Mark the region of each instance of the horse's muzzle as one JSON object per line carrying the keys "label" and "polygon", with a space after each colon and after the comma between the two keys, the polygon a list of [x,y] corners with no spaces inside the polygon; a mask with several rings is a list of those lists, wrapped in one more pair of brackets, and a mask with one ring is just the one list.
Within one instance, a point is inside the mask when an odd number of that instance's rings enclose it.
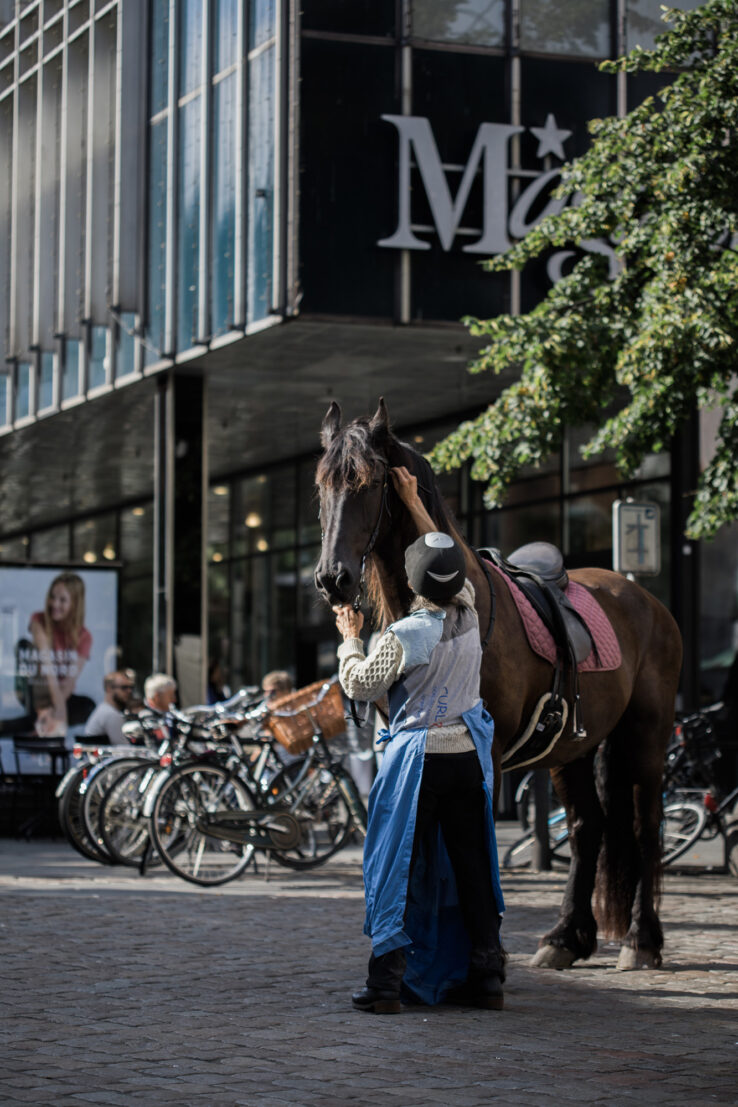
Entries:
{"label": "horse's muzzle", "polygon": [[344,604],[353,602],[358,590],[358,581],[356,575],[339,562],[335,567],[325,569],[318,565],[314,575],[316,589],[330,604]]}

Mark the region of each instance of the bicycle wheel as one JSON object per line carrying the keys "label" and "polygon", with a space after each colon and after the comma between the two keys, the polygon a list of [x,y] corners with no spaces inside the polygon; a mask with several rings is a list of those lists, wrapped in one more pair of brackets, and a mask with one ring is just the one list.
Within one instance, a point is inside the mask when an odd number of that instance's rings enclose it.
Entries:
{"label": "bicycle wheel", "polygon": [[206,835],[197,829],[197,820],[201,815],[238,810],[248,811],[254,808],[253,800],[242,781],[218,765],[194,763],[177,769],[163,786],[155,801],[150,821],[150,831],[153,843],[161,858],[171,871],[189,882],[204,886],[221,885],[239,876],[251,861],[254,850],[252,846],[229,842]]}
{"label": "bicycle wheel", "polygon": [[[139,867],[142,857],[150,843],[149,824],[143,813],[143,807],[148,789],[160,771],[157,765],[144,762],[123,772],[107,790],[100,804],[98,822],[99,833],[105,847],[114,861],[127,866]],[[160,858],[154,853],[149,859],[148,864],[160,864]]]}
{"label": "bicycle wheel", "polygon": [[[564,865],[568,866],[570,862],[569,837],[565,809],[560,807],[551,812],[548,819],[549,845],[552,862],[560,862]],[[536,836],[532,826],[526,833],[519,838],[508,848],[503,856],[502,863],[503,868],[525,868],[532,864],[535,854]]]}
{"label": "bicycle wheel", "polygon": [[661,829],[662,845],[662,863],[668,865],[689,850],[700,837],[706,822],[706,810],[700,803],[683,801],[667,805],[664,809]]}
{"label": "bicycle wheel", "polygon": [[317,867],[326,861],[343,847],[351,831],[353,824],[352,814],[336,778],[330,770],[317,768],[313,770],[294,794],[285,796],[283,800],[300,823],[301,839],[299,845],[287,851],[274,851],[274,860],[285,867],[301,870]]}
{"label": "bicycle wheel", "polygon": [[65,836],[74,849],[84,857],[102,864],[110,864],[110,858],[106,851],[100,848],[87,832],[82,813],[83,795],[80,790],[92,768],[88,765],[80,767],[68,781],[58,800],[58,815],[60,825]]}
{"label": "bicycle wheel", "polygon": [[732,818],[727,822],[725,827],[726,853],[729,871],[733,875],[738,877],[738,818]]}
{"label": "bicycle wheel", "polygon": [[120,756],[98,764],[90,773],[84,785],[81,809],[82,818],[87,836],[110,863],[116,863],[106,848],[99,829],[99,820],[100,808],[107,791],[120,776],[131,768],[139,766],[142,762],[141,757]]}

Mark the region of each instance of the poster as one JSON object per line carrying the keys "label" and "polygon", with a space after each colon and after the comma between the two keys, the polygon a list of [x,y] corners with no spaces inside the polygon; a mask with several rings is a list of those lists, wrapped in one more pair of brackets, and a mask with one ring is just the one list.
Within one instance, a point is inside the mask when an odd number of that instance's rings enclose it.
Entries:
{"label": "poster", "polygon": [[85,721],[102,698],[104,674],[117,668],[117,571],[113,569],[79,569],[20,566],[0,566],[0,735],[8,737],[16,735],[67,738],[68,744],[84,732]]}

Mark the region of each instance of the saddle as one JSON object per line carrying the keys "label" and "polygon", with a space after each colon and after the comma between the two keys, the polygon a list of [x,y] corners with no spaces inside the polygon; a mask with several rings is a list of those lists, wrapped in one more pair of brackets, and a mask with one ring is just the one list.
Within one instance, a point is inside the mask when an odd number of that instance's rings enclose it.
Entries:
{"label": "saddle", "polygon": [[549,631],[556,645],[557,658],[551,692],[541,699],[526,730],[504,754],[503,763],[505,770],[522,767],[541,759],[549,752],[563,731],[568,717],[568,706],[562,694],[562,686],[571,674],[574,687],[574,713],[573,722],[574,738],[581,739],[587,736],[580,719],[577,666],[597,647],[589,630],[565,594],[569,581],[561,551],[549,542],[533,542],[519,548],[506,560],[496,548],[482,548],[478,552],[521,589]]}

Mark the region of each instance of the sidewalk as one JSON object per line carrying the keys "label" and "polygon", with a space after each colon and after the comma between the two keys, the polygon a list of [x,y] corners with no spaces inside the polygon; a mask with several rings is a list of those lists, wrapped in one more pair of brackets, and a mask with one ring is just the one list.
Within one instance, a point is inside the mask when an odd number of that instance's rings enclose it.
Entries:
{"label": "sidewalk", "polygon": [[[379,1017],[351,1011],[349,993],[363,982],[368,946],[362,930],[363,900],[359,850],[353,847],[313,873],[297,874],[272,866],[269,880],[251,875],[215,891],[203,890],[157,871],[143,879],[133,870],[104,868],[80,859],[66,843],[0,840],[0,908],[2,1011],[0,1046],[0,1101],[1,1105],[196,1104],[211,1107],[278,1105],[480,1105],[738,1103],[738,943],[735,878],[692,865],[666,877],[662,909],[666,944],[661,972],[616,973],[617,946],[604,943],[590,962],[564,973],[537,971],[527,965],[540,935],[554,923],[566,874],[503,873],[507,910],[503,933],[510,960],[504,1013],[449,1008],[406,1008],[400,1016]],[[500,851],[518,831],[503,823]]]}

